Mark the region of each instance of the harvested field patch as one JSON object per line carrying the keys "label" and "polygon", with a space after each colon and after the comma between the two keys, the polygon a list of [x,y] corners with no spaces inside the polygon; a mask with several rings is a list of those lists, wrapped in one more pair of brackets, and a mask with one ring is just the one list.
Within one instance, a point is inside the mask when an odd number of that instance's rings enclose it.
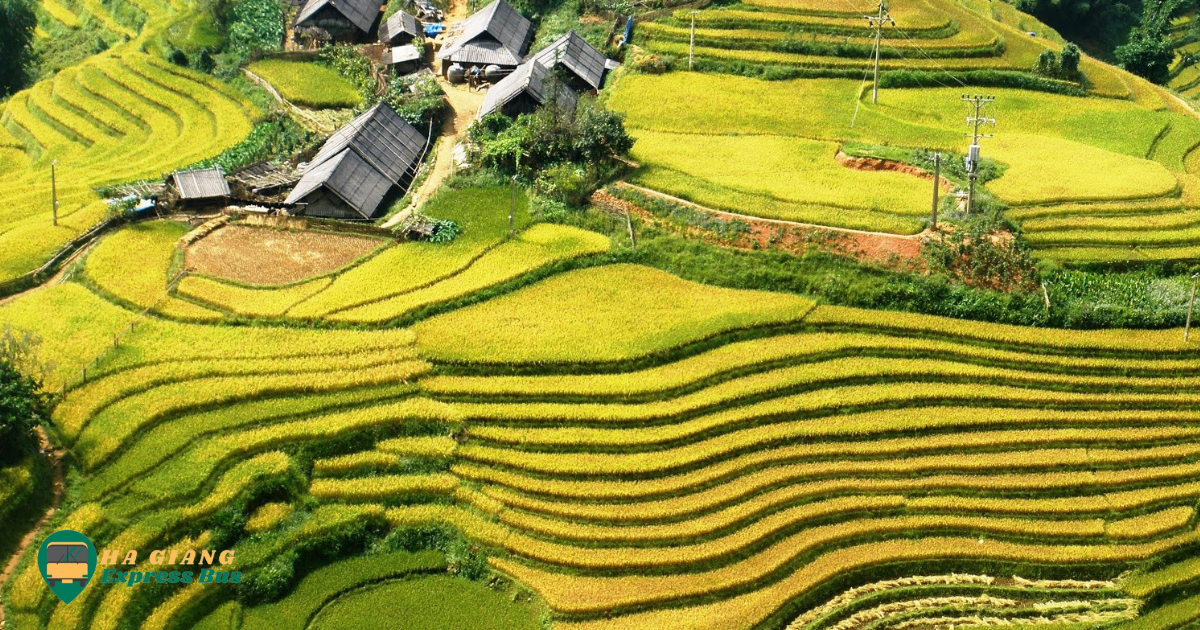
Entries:
{"label": "harvested field patch", "polygon": [[229,226],[216,231],[188,248],[186,256],[187,269],[193,272],[250,284],[269,285],[292,283],[340,269],[381,246],[383,242],[377,238],[307,231],[291,231],[240,226]]}

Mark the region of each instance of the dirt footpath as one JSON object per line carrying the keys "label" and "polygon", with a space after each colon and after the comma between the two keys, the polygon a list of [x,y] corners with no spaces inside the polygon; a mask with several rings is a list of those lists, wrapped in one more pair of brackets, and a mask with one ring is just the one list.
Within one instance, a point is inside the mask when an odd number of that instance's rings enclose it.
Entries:
{"label": "dirt footpath", "polygon": [[[38,543],[38,535],[43,528],[55,514],[60,504],[64,489],[64,479],[61,461],[65,451],[54,449],[43,428],[37,427],[37,434],[40,450],[48,458],[52,468],[52,495],[50,504],[46,511],[29,532],[23,537],[7,563],[0,574],[0,590],[4,587],[13,574],[19,561],[33,544]],[[0,628],[5,627],[5,612],[0,601]]]}
{"label": "dirt footpath", "polygon": [[[838,228],[783,220],[767,219],[712,209],[663,193],[624,182],[617,182],[617,186],[688,207],[723,220],[738,220],[748,225],[750,231],[731,246],[742,248],[767,249],[772,247],[799,254],[810,247],[816,247],[895,268],[907,269],[920,264],[921,245],[928,232],[912,235],[903,235]],[[639,216],[644,220],[658,223],[658,218],[645,210],[599,192],[593,199],[603,205],[616,205]],[[704,234],[696,233],[696,237],[705,238]]]}
{"label": "dirt footpath", "polygon": [[[415,190],[410,204],[403,210],[384,223],[382,227],[392,227],[433,195],[454,171],[454,160],[453,149],[465,136],[484,100],[485,92],[472,90],[464,84],[456,86],[449,83],[438,74],[438,82],[445,93],[447,102],[451,111],[443,125],[432,169],[422,184]],[[465,2],[458,0],[452,2],[447,13],[446,24],[448,28],[452,24],[467,17],[467,10]]]}

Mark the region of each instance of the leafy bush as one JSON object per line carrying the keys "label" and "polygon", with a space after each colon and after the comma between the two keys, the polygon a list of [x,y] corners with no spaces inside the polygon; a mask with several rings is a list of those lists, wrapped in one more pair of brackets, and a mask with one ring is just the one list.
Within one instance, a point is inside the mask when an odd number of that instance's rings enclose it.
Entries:
{"label": "leafy bush", "polygon": [[361,55],[355,47],[348,45],[334,45],[322,49],[321,60],[343,78],[355,87],[364,97],[373,102],[377,100],[378,86],[376,81],[372,74],[370,61]]}
{"label": "leafy bush", "polygon": [[431,74],[421,76],[405,76],[393,78],[388,84],[383,100],[395,110],[405,121],[424,132],[440,126],[448,109],[443,90]]}
{"label": "leafy bush", "polygon": [[284,36],[283,5],[277,0],[239,0],[230,8],[228,28],[229,50],[236,58],[244,60],[257,51],[269,52],[281,49]]}
{"label": "leafy bush", "polygon": [[546,168],[540,172],[534,182],[537,192],[550,198],[569,205],[578,206],[583,204],[589,196],[599,185],[599,179],[596,175],[594,167],[566,163],[562,163]]}
{"label": "leafy bush", "polygon": [[1170,79],[1170,70],[1176,55],[1170,31],[1172,17],[1184,4],[1183,0],[1150,0],[1144,4],[1142,19],[1139,25],[1133,29],[1126,43],[1116,48],[1115,57],[1122,67],[1155,83],[1164,84]]}
{"label": "leafy bush", "polygon": [[192,168],[207,168],[219,165],[227,174],[261,161],[277,161],[286,159],[308,147],[314,142],[314,136],[288,117],[278,116],[259,123],[243,141],[226,150],[216,157],[198,163]]}
{"label": "leafy bush", "polygon": [[617,157],[628,152],[634,141],[624,128],[624,116],[605,108],[592,98],[583,98],[574,112],[565,112],[555,106],[543,107],[533,114],[521,115],[515,121],[502,114],[493,113],[471,127],[469,138],[478,164],[504,173],[524,176],[539,172],[536,183],[542,193],[571,204],[580,204],[604,181],[614,175],[621,166]]}
{"label": "leafy bush", "polygon": [[1051,50],[1044,50],[1038,57],[1033,70],[1038,74],[1046,77],[1077,82],[1083,78],[1079,68],[1081,57],[1081,51],[1075,44],[1069,43],[1064,48],[1060,56]]}
{"label": "leafy bush", "polygon": [[1037,274],[1028,245],[1012,234],[998,218],[998,213],[990,213],[978,205],[983,215],[972,218],[941,237],[928,239],[922,249],[923,258],[931,271],[944,273],[969,285],[1009,290],[1019,288],[1029,290],[1037,284]]}
{"label": "leafy bush", "polygon": [[[1086,92],[1077,85],[1066,81],[1037,76],[1022,72],[999,70],[971,70],[954,73],[964,84],[981,87],[1004,87],[1039,91],[1076,96],[1086,96]],[[881,73],[880,88],[922,88],[936,82],[936,72],[913,70],[898,70]]]}
{"label": "leafy bush", "polygon": [[1164,36],[1154,36],[1139,32],[1134,34],[1129,42],[1117,48],[1115,54],[1117,60],[1123,68],[1158,84],[1164,84],[1169,80],[1171,64],[1175,57],[1175,51],[1170,40]]}
{"label": "leafy bush", "polygon": [[457,222],[449,219],[438,219],[433,222],[433,230],[429,239],[430,242],[442,244],[452,242],[461,232],[461,228]]}
{"label": "leafy bush", "polygon": [[1076,80],[1080,75],[1079,65],[1081,60],[1081,50],[1073,43],[1068,43],[1064,48],[1060,56],[1059,65],[1061,76],[1070,80]]}
{"label": "leafy bush", "polygon": [[49,420],[49,397],[42,393],[40,377],[22,372],[17,366],[31,365],[31,354],[35,353],[38,344],[36,338],[29,335],[17,335],[8,327],[0,338],[0,464],[13,463],[31,451],[36,443],[34,433],[36,427]]}

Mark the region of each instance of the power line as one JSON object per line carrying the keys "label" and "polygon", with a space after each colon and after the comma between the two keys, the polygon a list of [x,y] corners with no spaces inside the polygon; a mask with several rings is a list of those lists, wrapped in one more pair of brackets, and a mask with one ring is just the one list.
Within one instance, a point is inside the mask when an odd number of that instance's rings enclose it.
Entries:
{"label": "power line", "polygon": [[863,78],[858,92],[855,99],[856,105],[850,126],[853,130],[861,106],[863,89],[866,83],[868,74],[870,71],[870,67],[868,66],[864,68]]}
{"label": "power line", "polygon": [[966,163],[968,173],[969,187],[967,206],[967,215],[972,214],[974,207],[975,192],[980,156],[980,148],[979,143],[981,139],[994,137],[980,133],[980,127],[985,124],[996,125],[996,118],[983,116],[983,107],[995,102],[995,98],[991,96],[969,95],[961,95],[961,100],[974,107],[974,115],[967,117],[966,121],[968,126],[972,128],[971,132],[965,135],[972,137],[972,143],[969,148]]}
{"label": "power line", "polygon": [[954,74],[947,69],[934,58],[930,55],[919,45],[915,39],[909,36],[901,29],[897,29],[904,38],[908,40],[913,47],[942,72],[954,80],[963,88],[968,88],[967,84]]}

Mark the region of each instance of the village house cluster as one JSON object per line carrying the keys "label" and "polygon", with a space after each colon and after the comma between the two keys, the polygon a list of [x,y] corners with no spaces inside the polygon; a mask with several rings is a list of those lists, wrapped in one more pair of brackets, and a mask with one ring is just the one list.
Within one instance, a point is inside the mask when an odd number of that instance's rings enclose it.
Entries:
{"label": "village house cluster", "polygon": [[[396,75],[424,71],[427,50],[435,48],[439,74],[450,83],[488,89],[476,118],[498,113],[513,117],[531,112],[552,100],[573,111],[581,93],[599,93],[608,72],[618,64],[571,30],[535,54],[528,54],[534,31],[533,24],[505,0],[497,0],[445,31],[440,10],[420,0],[414,4],[421,17],[400,10],[383,20],[383,4],[378,0],[309,0],[302,5],[295,21],[296,38],[320,34],[320,40],[348,43],[377,41],[386,47],[381,59]],[[411,186],[432,141],[433,129],[421,131],[402,119],[388,104],[380,102],[331,135],[313,159],[300,165],[291,180],[271,182],[271,188],[291,187],[280,207],[295,215],[342,220],[371,220],[379,217],[388,202]],[[175,172],[167,178],[167,198],[180,207],[223,207],[236,197],[220,168]]]}

